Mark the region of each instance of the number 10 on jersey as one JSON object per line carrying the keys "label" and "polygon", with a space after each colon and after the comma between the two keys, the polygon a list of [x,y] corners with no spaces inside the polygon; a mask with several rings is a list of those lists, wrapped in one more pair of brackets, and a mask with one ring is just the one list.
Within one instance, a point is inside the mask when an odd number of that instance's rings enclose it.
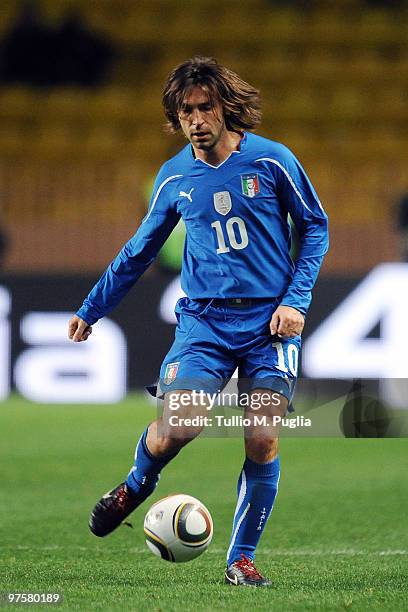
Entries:
{"label": "number 10 on jersey", "polygon": [[[231,217],[226,221],[224,229],[219,219],[210,225],[215,229],[218,245],[217,254],[222,254],[230,252],[230,247],[236,250],[240,250],[246,248],[248,245],[248,235],[244,221],[239,217]],[[227,235],[229,245],[228,247],[225,235],[225,230]]]}

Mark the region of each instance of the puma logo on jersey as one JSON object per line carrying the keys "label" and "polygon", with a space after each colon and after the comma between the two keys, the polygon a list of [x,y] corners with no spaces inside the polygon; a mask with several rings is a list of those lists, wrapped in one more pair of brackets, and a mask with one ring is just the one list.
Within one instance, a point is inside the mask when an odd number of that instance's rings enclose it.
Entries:
{"label": "puma logo on jersey", "polygon": [[180,197],[186,197],[192,204],[192,200],[191,193],[193,192],[194,188],[190,188],[192,189],[187,193],[183,191],[180,191],[179,194]]}

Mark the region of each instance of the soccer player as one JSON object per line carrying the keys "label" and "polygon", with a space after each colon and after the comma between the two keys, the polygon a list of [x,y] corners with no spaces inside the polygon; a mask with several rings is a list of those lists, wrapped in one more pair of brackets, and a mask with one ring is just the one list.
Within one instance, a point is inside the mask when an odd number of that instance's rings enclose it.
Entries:
{"label": "soccer player", "polygon": [[[104,536],[112,531],[154,491],[161,471],[183,447],[201,432],[201,427],[183,426],[182,418],[206,413],[206,406],[186,405],[185,393],[192,399],[194,391],[217,392],[239,366],[239,376],[249,381],[252,396],[266,394],[267,401],[262,410],[268,422],[256,426],[251,405],[245,410],[251,424],[244,428],[245,458],[238,482],[238,497],[227,558],[225,582],[231,585],[269,586],[271,582],[260,574],[254,563],[255,550],[273,507],[280,475],[277,430],[271,426],[273,416],[284,416],[290,402],[296,375],[304,319],[311,301],[311,292],[328,246],[327,218],[314,189],[299,162],[287,147],[250,132],[259,124],[261,116],[259,92],[233,72],[210,58],[196,57],[177,66],[168,77],[163,94],[164,111],[171,131],[181,130],[189,142],[180,152],[162,166],[157,177],[148,211],[135,235],[127,242],[92,290],[69,324],[69,337],[76,342],[87,340],[92,332],[92,325],[114,308],[153,261],[161,247],[181,217],[187,226],[181,282],[187,297],[180,299],[176,307],[178,323],[174,342],[161,367],[158,394],[164,395],[164,415],[148,426],[137,443],[134,464],[125,481],[104,495],[96,505],[90,517],[90,529],[96,536]],[[300,248],[296,263],[290,257],[291,240],[289,214],[299,234]],[[178,425],[171,425],[169,402],[182,394],[184,398],[177,410]]]}

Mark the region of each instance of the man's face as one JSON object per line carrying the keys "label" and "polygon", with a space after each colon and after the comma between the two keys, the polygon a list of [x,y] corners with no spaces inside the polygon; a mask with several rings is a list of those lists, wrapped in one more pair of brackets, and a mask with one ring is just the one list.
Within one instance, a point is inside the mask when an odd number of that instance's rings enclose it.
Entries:
{"label": "man's face", "polygon": [[213,149],[219,141],[222,134],[225,129],[225,124],[223,116],[223,111],[221,103],[217,101],[215,105],[211,105],[208,95],[201,87],[195,86],[185,97],[183,101],[178,115],[181,127],[186,137],[196,149],[201,149],[207,151]]}

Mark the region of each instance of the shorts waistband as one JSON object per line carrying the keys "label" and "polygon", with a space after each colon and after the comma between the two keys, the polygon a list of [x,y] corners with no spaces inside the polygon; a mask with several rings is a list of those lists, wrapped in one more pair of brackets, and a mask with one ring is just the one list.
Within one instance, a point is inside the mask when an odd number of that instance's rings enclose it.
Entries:
{"label": "shorts waistband", "polygon": [[246,308],[251,307],[255,305],[273,301],[274,298],[227,298],[223,299],[217,298],[212,301],[212,306],[236,308]]}

